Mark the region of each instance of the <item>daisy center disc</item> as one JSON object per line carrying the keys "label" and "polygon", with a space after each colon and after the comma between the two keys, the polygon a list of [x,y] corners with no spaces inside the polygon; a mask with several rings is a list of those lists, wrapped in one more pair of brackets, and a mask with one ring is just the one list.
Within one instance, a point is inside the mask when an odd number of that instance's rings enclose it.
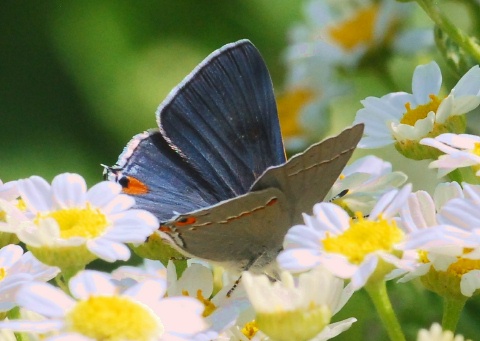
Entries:
{"label": "daisy center disc", "polygon": [[448,272],[457,276],[460,277],[465,274],[473,270],[480,270],[480,260],[469,259],[465,258],[460,258],[454,263],[449,266],[447,270]]}
{"label": "daisy center disc", "polygon": [[417,121],[426,118],[429,113],[432,112],[436,113],[442,101],[442,99],[433,94],[429,94],[430,102],[423,104],[419,105],[412,109],[411,107],[411,103],[407,102],[405,105],[406,111],[401,120],[400,119],[400,123],[409,125],[414,126]]}
{"label": "daisy center disc", "polygon": [[329,35],[333,40],[344,48],[349,51],[353,50],[357,46],[363,44],[368,45],[368,46],[373,44],[374,34],[374,26],[379,10],[379,5],[373,5],[359,10],[351,17],[335,25],[331,26],[328,30]]}
{"label": "daisy center disc", "polygon": [[303,107],[314,99],[314,93],[310,90],[306,88],[301,88],[299,87],[285,93],[277,99],[277,108],[282,127],[282,135],[288,137],[295,136],[301,134],[302,129],[299,123],[299,119],[300,113]]}
{"label": "daisy center disc", "polygon": [[73,309],[66,316],[67,322],[70,330],[91,338],[95,340],[111,341],[130,340],[147,341],[159,339],[164,332],[164,328],[158,317],[147,307],[139,303],[124,297],[112,296],[93,296],[85,300],[79,301]]}
{"label": "daisy center disc", "polygon": [[69,208],[56,211],[37,217],[37,223],[39,219],[52,218],[57,222],[60,230],[60,237],[67,239],[73,237],[79,237],[92,238],[101,235],[109,224],[107,217],[100,210],[92,208],[88,206],[85,208]]}
{"label": "daisy center disc", "polygon": [[325,250],[329,252],[341,254],[347,257],[351,263],[360,264],[368,254],[377,251],[385,251],[389,252],[393,251],[393,245],[402,240],[404,234],[402,230],[397,227],[395,221],[388,221],[384,219],[380,219],[376,221],[367,220],[359,215],[356,220],[352,220],[349,228],[342,234],[333,236],[329,236],[322,241]]}

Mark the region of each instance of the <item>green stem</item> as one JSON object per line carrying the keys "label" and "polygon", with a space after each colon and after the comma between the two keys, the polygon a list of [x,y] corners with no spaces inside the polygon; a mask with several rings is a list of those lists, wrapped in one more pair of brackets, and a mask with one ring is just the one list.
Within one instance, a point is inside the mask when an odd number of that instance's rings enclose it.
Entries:
{"label": "green stem", "polygon": [[371,299],[383,324],[383,325],[387,332],[391,341],[405,341],[405,337],[402,330],[389,299],[386,287],[386,282],[382,280],[380,281],[375,281],[366,285],[365,288]]}
{"label": "green stem", "polygon": [[466,297],[464,298],[458,298],[444,297],[443,307],[442,328],[445,330],[449,330],[455,332],[456,327],[460,317],[462,311],[466,301]]}
{"label": "green stem", "polygon": [[437,4],[438,1],[426,0],[416,0],[419,5],[439,28],[447,34],[454,41],[466,51],[474,58],[480,63],[480,45],[473,39],[464,33],[455,26],[441,11]]}

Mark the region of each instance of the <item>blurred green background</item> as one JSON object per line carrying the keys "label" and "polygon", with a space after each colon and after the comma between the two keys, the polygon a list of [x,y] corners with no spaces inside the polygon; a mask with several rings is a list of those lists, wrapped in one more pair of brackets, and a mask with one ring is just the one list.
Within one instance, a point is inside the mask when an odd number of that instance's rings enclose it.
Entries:
{"label": "blurred green background", "polygon": [[[173,87],[180,81],[209,53],[227,43],[244,38],[250,39],[260,50],[270,70],[276,88],[281,88],[285,72],[280,56],[287,44],[286,33],[291,24],[302,19],[302,1],[233,0],[128,1],[52,1],[42,2],[2,1],[0,12],[0,158],[0,179],[4,181],[39,175],[50,181],[54,176],[63,172],[76,172],[84,176],[90,186],[102,179],[102,164],[113,165],[125,145],[133,135],[156,125],[154,113],[158,105]],[[439,299],[414,283],[392,286],[393,301],[411,338],[419,327],[428,327],[432,321],[439,321],[441,317],[441,304]],[[343,318],[354,316],[360,320],[337,340],[382,340],[386,337],[366,295],[360,291],[340,314]],[[355,80],[359,92],[351,99],[338,104],[337,110],[352,118],[360,106],[358,100],[369,95],[380,96],[387,92],[377,82],[360,73]],[[474,317],[478,309],[474,301],[468,304],[459,330],[472,338],[479,334]],[[407,63],[397,58],[399,83],[404,91],[410,91],[411,75],[417,61]],[[396,163],[410,169],[408,162],[401,156]],[[419,175],[435,180],[433,173],[423,172]],[[426,184],[427,180],[416,183]]]}
{"label": "blurred green background", "polygon": [[275,2],[254,0],[246,1],[207,1],[183,0],[179,1],[86,1],[2,2],[0,13],[0,82],[1,148],[0,180],[6,181],[36,175],[44,176],[49,182],[57,174],[68,171],[82,174],[90,185],[100,180],[102,172],[101,163],[113,165],[125,145],[133,135],[156,125],[154,113],[158,105],[168,93],[197,64],[212,51],[227,43],[244,38],[251,39],[263,53],[276,84],[282,81],[282,67],[279,56],[286,43],[285,33],[289,25],[300,18],[301,8],[300,1]]}

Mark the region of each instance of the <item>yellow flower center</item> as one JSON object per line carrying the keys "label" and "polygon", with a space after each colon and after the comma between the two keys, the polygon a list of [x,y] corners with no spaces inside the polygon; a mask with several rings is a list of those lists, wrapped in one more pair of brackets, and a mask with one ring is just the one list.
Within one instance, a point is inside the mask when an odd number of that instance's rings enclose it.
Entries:
{"label": "yellow flower center", "polygon": [[429,97],[431,99],[428,103],[420,105],[413,109],[411,107],[411,103],[407,102],[405,105],[406,111],[404,115],[400,121],[400,123],[409,125],[414,126],[417,121],[423,119],[427,117],[428,113],[432,112],[437,113],[438,108],[442,101],[442,99],[433,94],[430,94]]}
{"label": "yellow flower center", "polygon": [[79,301],[66,316],[67,323],[70,331],[76,332],[95,340],[110,341],[136,340],[141,341],[146,341],[157,340],[163,334],[164,328],[161,322],[155,314],[147,307],[128,298],[115,296],[93,296],[85,300]]}
{"label": "yellow flower center", "polygon": [[102,234],[109,224],[106,216],[98,209],[94,209],[89,206],[85,208],[72,208],[64,209],[37,216],[36,220],[37,224],[40,219],[53,218],[58,223],[60,230],[60,236],[65,239],[73,237],[78,237],[93,238]]}
{"label": "yellow flower center", "polygon": [[333,40],[348,51],[352,50],[359,45],[364,44],[371,46],[374,42],[374,29],[379,10],[379,5],[372,5],[359,10],[351,17],[335,25],[328,28],[328,33]]}
{"label": "yellow flower center", "polygon": [[24,200],[20,198],[19,200],[18,198],[16,205],[18,209],[22,211],[26,211],[27,207],[27,206]]}
{"label": "yellow flower center", "polygon": [[0,283],[6,276],[6,269],[2,267],[1,269],[0,267]]}
{"label": "yellow flower center", "polygon": [[447,270],[448,272],[457,276],[460,277],[465,274],[473,270],[480,270],[480,260],[469,259],[463,258],[459,258],[455,263],[451,264]]}
{"label": "yellow flower center", "polygon": [[253,321],[246,323],[244,327],[242,328],[241,332],[250,340],[255,336],[259,329],[257,325],[255,320],[251,320]]}
{"label": "yellow flower center", "polygon": [[302,132],[298,119],[301,109],[308,103],[313,100],[314,96],[313,92],[311,90],[304,88],[295,88],[277,98],[277,104],[279,119],[281,123],[283,137],[291,137],[300,135]]}
{"label": "yellow flower center", "polygon": [[474,149],[473,147],[472,153],[478,156],[480,156],[480,142],[475,142],[474,145]]}
{"label": "yellow flower center", "polygon": [[404,233],[397,226],[394,220],[389,221],[382,218],[376,221],[365,220],[362,215],[357,213],[357,219],[352,219],[349,227],[346,231],[339,235],[333,236],[329,236],[322,241],[325,250],[329,252],[341,254],[347,257],[351,263],[360,264],[368,254],[377,251],[383,251],[392,252],[394,244],[402,240]]}

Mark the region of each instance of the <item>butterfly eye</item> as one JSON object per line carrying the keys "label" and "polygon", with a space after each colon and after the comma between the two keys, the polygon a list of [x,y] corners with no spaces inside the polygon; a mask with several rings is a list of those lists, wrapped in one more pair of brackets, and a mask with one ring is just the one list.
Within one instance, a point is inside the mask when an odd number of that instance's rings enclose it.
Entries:
{"label": "butterfly eye", "polygon": [[190,225],[196,222],[196,218],[192,216],[188,216],[190,217],[184,217],[175,222],[175,226],[185,226]]}

